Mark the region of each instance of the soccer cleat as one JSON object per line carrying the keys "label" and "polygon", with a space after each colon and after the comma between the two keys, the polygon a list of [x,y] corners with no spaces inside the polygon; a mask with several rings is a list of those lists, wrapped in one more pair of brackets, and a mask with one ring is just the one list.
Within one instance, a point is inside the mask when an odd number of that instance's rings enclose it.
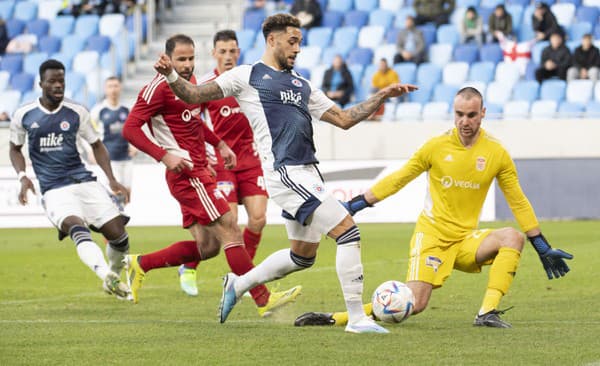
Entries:
{"label": "soccer cleat", "polygon": [[346,326],[345,331],[351,333],[383,333],[381,334],[389,333],[389,331],[383,327],[379,326],[374,320],[366,316],[359,321],[354,323],[350,323]]}
{"label": "soccer cleat", "polygon": [[139,255],[127,255],[124,261],[127,269],[127,278],[134,304],[137,304],[139,300],[139,291],[142,285],[145,278],[145,272],[140,266],[138,261]]}
{"label": "soccer cleat", "polygon": [[300,295],[303,286],[296,286],[288,290],[280,292],[271,292],[269,299],[266,305],[258,308],[259,316],[263,317],[267,317],[271,315],[273,311],[281,307],[294,301],[298,295]]}
{"label": "soccer cleat", "polygon": [[508,310],[513,307],[503,310],[492,310],[484,314],[476,316],[473,325],[476,326],[482,326],[500,328],[511,328],[512,326],[511,324],[503,320],[498,316],[504,314]]}
{"label": "soccer cleat", "polygon": [[237,303],[238,297],[235,291],[234,284],[238,276],[232,273],[228,273],[224,278],[223,285],[223,290],[219,308],[220,323],[224,323],[235,305]]}
{"label": "soccer cleat", "polygon": [[105,292],[111,295],[115,295],[118,299],[123,300],[127,300],[130,293],[130,291],[127,285],[123,283],[117,274],[113,272],[108,272],[103,282],[103,288]]}
{"label": "soccer cleat", "polygon": [[197,280],[196,269],[187,268],[183,265],[181,265],[178,270],[181,289],[189,296],[198,296]]}
{"label": "soccer cleat", "polygon": [[333,318],[333,313],[307,312],[303,314],[296,318],[294,325],[297,326],[320,326],[335,325],[336,322]]}

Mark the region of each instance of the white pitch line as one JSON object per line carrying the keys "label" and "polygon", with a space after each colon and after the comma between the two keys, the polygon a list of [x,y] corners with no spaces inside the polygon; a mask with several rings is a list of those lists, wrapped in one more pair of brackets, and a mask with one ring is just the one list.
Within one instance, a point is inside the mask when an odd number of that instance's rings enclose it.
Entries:
{"label": "white pitch line", "polygon": [[[18,319],[4,320],[0,319],[0,324],[154,324],[158,323],[171,324],[208,323],[214,322],[207,320],[194,320],[190,319],[186,320],[178,319],[167,320],[163,319],[135,320],[122,320],[100,319],[60,319],[56,320],[46,319]],[[230,320],[226,323],[262,324],[266,321],[252,320]],[[219,322],[215,318],[214,323]]]}

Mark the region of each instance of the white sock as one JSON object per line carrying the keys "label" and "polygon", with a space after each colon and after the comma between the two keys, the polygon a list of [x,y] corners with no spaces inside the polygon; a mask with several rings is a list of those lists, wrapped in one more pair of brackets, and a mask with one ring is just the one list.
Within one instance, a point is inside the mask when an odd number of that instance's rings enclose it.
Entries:
{"label": "white sock", "polygon": [[235,283],[234,287],[238,296],[260,284],[284,277],[289,273],[301,270],[307,268],[297,265],[291,258],[291,253],[290,249],[283,249],[273,253],[250,271],[238,278]]}
{"label": "white sock", "polygon": [[362,319],[366,316],[362,304],[363,282],[363,268],[361,261],[360,242],[356,241],[337,245],[336,262],[336,269],[341,286],[349,317],[349,323],[354,323]]}
{"label": "white sock", "polygon": [[82,262],[88,266],[91,270],[95,272],[100,279],[104,280],[106,276],[109,271],[109,269],[101,249],[92,241],[82,241],[77,245],[76,249],[79,256]]}
{"label": "white sock", "polygon": [[128,251],[124,252],[116,250],[109,244],[107,244],[106,249],[106,254],[108,259],[108,263],[110,270],[118,275],[120,275],[124,265],[123,261],[128,253]]}

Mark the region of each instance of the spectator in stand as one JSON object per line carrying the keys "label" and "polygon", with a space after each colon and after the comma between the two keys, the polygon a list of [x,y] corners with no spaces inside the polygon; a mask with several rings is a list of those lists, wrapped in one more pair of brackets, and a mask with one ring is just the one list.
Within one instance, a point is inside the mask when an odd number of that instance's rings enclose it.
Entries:
{"label": "spectator in stand", "polygon": [[4,19],[0,18],[0,55],[4,55],[7,46],[9,42],[8,34],[6,26]]}
{"label": "spectator in stand", "polygon": [[312,27],[316,27],[321,25],[322,15],[322,11],[319,3],[315,0],[295,0],[289,12],[300,20],[301,27],[307,29]]}
{"label": "spectator in stand", "polygon": [[577,79],[589,79],[595,82],[598,80],[600,69],[600,52],[598,48],[593,45],[593,39],[591,34],[585,34],[582,39],[581,45],[575,49],[572,62],[572,66],[567,70],[567,80],[569,81]]}
{"label": "spectator in stand", "polygon": [[399,32],[397,42],[397,52],[394,58],[394,64],[402,62],[413,62],[418,64],[424,61],[425,53],[425,43],[422,31],[416,28],[414,17],[410,16],[407,16],[405,22],[405,28]]}
{"label": "spectator in stand", "polygon": [[322,89],[328,97],[343,107],[350,101],[354,89],[352,76],[348,69],[346,64],[340,55],[336,55],[333,60],[332,67],[327,70],[324,75]]}
{"label": "spectator in stand", "polygon": [[551,11],[549,7],[546,3],[542,2],[538,2],[535,6],[536,7],[532,16],[532,26],[536,36],[537,41],[548,40],[553,33],[559,33],[564,37],[564,31],[559,25],[555,16]]}
{"label": "spectator in stand", "polygon": [[513,29],[512,18],[511,14],[506,11],[504,4],[500,4],[496,6],[494,11],[490,16],[488,22],[488,40],[491,42],[497,42],[499,41],[495,34],[497,32],[501,32],[505,38],[513,36]]}
{"label": "spectator in stand", "polygon": [[448,24],[450,15],[454,11],[455,5],[455,0],[413,0],[413,6],[416,13],[415,22],[418,26],[430,22],[434,22],[438,26],[442,24]]}
{"label": "spectator in stand", "polygon": [[555,32],[550,37],[550,45],[543,50],[541,58],[541,66],[536,71],[536,80],[541,83],[542,81],[553,77],[557,77],[563,80],[566,80],[566,74],[571,62],[571,55],[569,49],[564,44],[563,37],[560,32]]}
{"label": "spectator in stand", "polygon": [[[387,59],[383,58],[379,61],[379,65],[378,69],[374,74],[372,78],[372,88],[371,92],[374,93],[386,87],[395,83],[400,83],[398,74],[394,70],[390,68],[388,64]],[[382,104],[377,111],[376,111],[367,119],[376,121],[380,120],[384,113],[385,104]],[[392,101],[396,98],[389,100]]]}
{"label": "spectator in stand", "polygon": [[477,44],[481,44],[483,39],[483,22],[481,18],[478,14],[476,8],[472,6],[467,8],[460,28],[461,36],[461,42],[463,43],[476,42]]}

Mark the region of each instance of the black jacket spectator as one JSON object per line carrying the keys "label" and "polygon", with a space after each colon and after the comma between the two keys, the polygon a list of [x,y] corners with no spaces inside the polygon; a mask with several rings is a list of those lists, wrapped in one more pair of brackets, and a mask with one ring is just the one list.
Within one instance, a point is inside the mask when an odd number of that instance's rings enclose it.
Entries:
{"label": "black jacket spectator", "polygon": [[0,55],[4,55],[7,46],[9,42],[9,40],[5,21],[4,20],[0,18]]}
{"label": "black jacket spectator", "polygon": [[437,26],[448,23],[450,15],[454,11],[455,5],[455,0],[413,0],[413,7],[416,13],[415,22],[418,25],[424,24],[428,22],[435,22]]}
{"label": "black jacket spectator", "polygon": [[567,81],[578,79],[589,79],[595,82],[597,81],[600,73],[600,50],[592,44],[593,40],[591,34],[586,34],[582,39],[582,43],[574,52],[572,62],[572,67],[568,69],[567,76]]}
{"label": "black jacket spectator", "polygon": [[550,39],[551,44],[542,51],[541,62],[540,68],[536,70],[536,78],[540,83],[544,80],[553,77],[557,77],[563,80],[566,80],[566,74],[571,62],[571,55],[569,49],[564,45],[562,35],[559,33],[553,33]]}
{"label": "black jacket spectator", "polygon": [[[326,71],[324,75],[322,89],[328,97],[342,106],[342,107],[350,101],[354,88],[353,79],[351,74],[346,65],[340,57],[337,55],[333,62],[333,66]],[[333,88],[332,83],[336,66],[341,78],[337,87]]]}
{"label": "black jacket spectator", "polygon": [[315,0],[295,0],[290,10],[290,13],[295,16],[299,19],[302,27],[308,29],[312,27],[316,27],[321,25],[322,17],[322,11],[319,3]]}
{"label": "black jacket spectator", "polygon": [[543,3],[537,3],[536,8],[532,16],[532,26],[538,40],[548,40],[553,33],[560,33],[564,38],[564,33],[563,29],[559,25],[555,16],[551,11],[547,4]]}

